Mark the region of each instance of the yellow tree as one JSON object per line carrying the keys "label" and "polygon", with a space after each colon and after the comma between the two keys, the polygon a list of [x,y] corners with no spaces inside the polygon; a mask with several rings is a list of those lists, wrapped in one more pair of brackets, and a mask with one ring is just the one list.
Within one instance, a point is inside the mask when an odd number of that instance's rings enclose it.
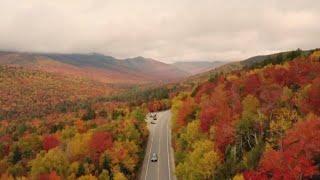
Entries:
{"label": "yellow tree", "polygon": [[30,162],[31,170],[31,176],[36,179],[41,174],[46,173],[50,173],[54,171],[60,176],[63,177],[67,176],[66,175],[68,170],[69,164],[68,160],[64,152],[57,148],[56,148],[49,150],[46,154],[43,150],[42,152],[38,154],[36,158]]}
{"label": "yellow tree", "polygon": [[186,131],[181,134],[181,139],[183,139],[183,142],[187,142],[187,147],[191,148],[194,142],[199,140],[204,137],[205,137],[204,134],[201,133],[199,129],[200,128],[200,124],[199,120],[197,120],[190,122],[187,126]]}
{"label": "yellow tree", "polygon": [[208,140],[202,140],[194,143],[193,149],[186,159],[183,163],[178,164],[176,171],[178,178],[185,179],[195,180],[200,179],[212,179],[215,171],[220,162],[218,154],[214,151],[214,144],[212,141]]}
{"label": "yellow tree", "polygon": [[270,135],[268,139],[267,137],[267,140],[271,146],[272,147],[276,148],[278,145],[278,140],[284,136],[285,132],[293,126],[293,122],[294,124],[298,119],[298,115],[296,111],[288,109],[289,108],[282,108],[275,111],[274,116],[270,124]]}
{"label": "yellow tree", "polygon": [[98,179],[94,176],[90,174],[89,175],[85,175],[78,178],[78,180],[96,180]]}
{"label": "yellow tree", "polygon": [[77,160],[83,158],[88,152],[88,145],[91,138],[91,132],[89,132],[87,133],[81,134],[77,133],[73,138],[68,141],[66,149],[66,153],[68,157],[72,160]]}
{"label": "yellow tree", "polygon": [[114,180],[127,180],[127,178],[123,175],[124,174],[120,172],[116,172],[114,176]]}
{"label": "yellow tree", "polygon": [[111,150],[107,150],[106,152],[109,158],[110,156],[112,164],[112,165],[122,167],[129,171],[132,174],[134,171],[137,165],[139,158],[138,154],[139,150],[139,147],[133,142],[135,141],[130,141],[126,140],[128,141],[116,141],[114,142],[114,146]]}

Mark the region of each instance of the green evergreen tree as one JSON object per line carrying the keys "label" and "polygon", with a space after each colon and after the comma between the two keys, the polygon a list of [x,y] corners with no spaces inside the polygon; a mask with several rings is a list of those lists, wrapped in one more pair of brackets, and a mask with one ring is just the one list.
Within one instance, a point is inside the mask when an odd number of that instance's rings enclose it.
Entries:
{"label": "green evergreen tree", "polygon": [[77,175],[76,173],[77,177],[79,177],[85,174],[85,168],[83,164],[84,163],[81,163],[78,168]]}
{"label": "green evergreen tree", "polygon": [[12,163],[15,164],[21,160],[22,159],[22,155],[18,147],[16,146],[15,146],[12,153],[11,160]]}

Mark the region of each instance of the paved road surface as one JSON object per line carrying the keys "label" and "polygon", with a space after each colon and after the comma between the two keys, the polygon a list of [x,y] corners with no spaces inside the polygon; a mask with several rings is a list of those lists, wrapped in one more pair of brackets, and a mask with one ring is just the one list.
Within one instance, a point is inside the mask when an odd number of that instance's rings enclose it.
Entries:
{"label": "paved road surface", "polygon": [[[170,110],[166,110],[168,111],[157,112],[157,120],[155,120],[156,124],[151,124],[152,118],[147,115],[148,126],[150,133],[144,160],[141,173],[140,180],[175,180],[173,163],[173,157],[171,147],[171,131],[170,126],[171,114]],[[151,162],[152,153],[156,153],[158,156],[158,162]]]}

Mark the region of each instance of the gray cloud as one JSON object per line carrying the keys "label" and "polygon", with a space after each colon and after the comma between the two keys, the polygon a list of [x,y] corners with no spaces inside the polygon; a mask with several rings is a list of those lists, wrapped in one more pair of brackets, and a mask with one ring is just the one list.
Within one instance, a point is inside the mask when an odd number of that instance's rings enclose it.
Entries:
{"label": "gray cloud", "polygon": [[319,37],[320,31],[320,10],[320,1],[316,0],[245,0],[241,1],[235,0],[226,1],[220,0],[129,0],[57,0],[53,1],[33,0],[2,0],[0,8],[0,49],[45,52],[78,52],[82,53],[97,52],[122,58],[124,57],[143,56],[155,58],[166,62],[184,60],[201,60],[205,59],[220,60],[238,60],[249,56],[299,48],[306,49],[320,47]]}

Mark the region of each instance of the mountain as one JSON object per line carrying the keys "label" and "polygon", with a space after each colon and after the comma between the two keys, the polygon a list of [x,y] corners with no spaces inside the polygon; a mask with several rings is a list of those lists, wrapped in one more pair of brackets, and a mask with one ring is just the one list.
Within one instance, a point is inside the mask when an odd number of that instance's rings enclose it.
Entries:
{"label": "mountain", "polygon": [[238,71],[244,69],[251,69],[264,67],[264,66],[272,64],[282,64],[286,62],[290,61],[296,58],[297,57],[305,57],[320,49],[303,50],[299,49],[296,50],[288,51],[271,54],[265,55],[261,55],[250,57],[246,59],[238,61],[231,62],[220,66],[211,70],[188,77],[185,81],[187,83],[191,83],[191,84],[205,81],[209,78],[217,74],[224,73],[228,73],[234,71]]}
{"label": "mountain", "polygon": [[161,79],[164,80],[173,80],[180,79],[184,77],[187,77],[189,74],[169,64],[164,63],[154,60],[155,59],[145,58],[140,56],[140,57],[133,58],[127,59],[122,60],[121,62],[124,67],[126,67],[134,72],[139,72],[143,74],[143,77],[147,78],[148,77],[155,80]]}
{"label": "mountain", "polygon": [[217,61],[212,62],[210,61],[179,61],[181,62],[176,62],[172,64],[172,65],[181,70],[187,72],[192,75],[193,75],[205,72],[220,66],[224,64],[225,64],[225,62]]}
{"label": "mountain", "polygon": [[138,84],[158,82],[169,82],[178,80],[187,76],[189,74],[182,71],[171,65],[154,60],[142,57],[139,57],[127,59],[117,59],[113,57],[95,53],[87,54],[69,54],[47,53],[2,52],[0,52],[0,64],[14,66],[30,68],[47,72],[83,77],[106,83]]}
{"label": "mountain", "polygon": [[[96,171],[101,179],[110,179],[107,169],[100,172],[101,162],[107,165],[110,172],[117,178],[117,174],[121,173],[120,177],[129,177],[125,179],[137,179],[139,167],[143,160],[144,149],[148,139],[147,123],[145,120],[146,108],[134,107],[126,103],[108,102],[97,98],[108,96],[113,92],[119,93],[119,89],[113,90],[108,84],[82,78],[70,77],[28,68],[0,65],[0,179],[14,179],[13,175],[22,179],[78,179],[87,175],[74,175],[82,166],[89,171],[91,180],[94,176],[90,174]],[[127,164],[124,176],[119,167],[120,163]],[[111,163],[120,159],[119,163]],[[70,171],[75,166],[74,171]],[[106,155],[107,150],[110,154]]]}
{"label": "mountain", "polygon": [[[194,88],[181,93],[172,100],[172,114],[171,118],[172,132],[172,142],[175,155],[176,173],[177,179],[189,179],[189,177],[197,177],[197,179],[295,179],[300,176],[304,179],[319,179],[320,135],[320,51],[293,51],[260,57],[256,57],[237,63],[244,68],[228,73],[218,74],[199,83]],[[198,170],[189,170],[196,165]],[[202,173],[207,168],[209,173]]]}
{"label": "mountain", "polygon": [[0,65],[0,119],[14,119],[19,117],[30,118],[28,117],[41,116],[49,113],[63,103],[68,102],[68,103],[80,101],[99,96],[108,95],[116,90],[117,92],[121,92],[121,88],[115,88],[110,85],[86,79],[80,78],[69,77],[37,70],[32,70],[21,67],[12,67]]}

